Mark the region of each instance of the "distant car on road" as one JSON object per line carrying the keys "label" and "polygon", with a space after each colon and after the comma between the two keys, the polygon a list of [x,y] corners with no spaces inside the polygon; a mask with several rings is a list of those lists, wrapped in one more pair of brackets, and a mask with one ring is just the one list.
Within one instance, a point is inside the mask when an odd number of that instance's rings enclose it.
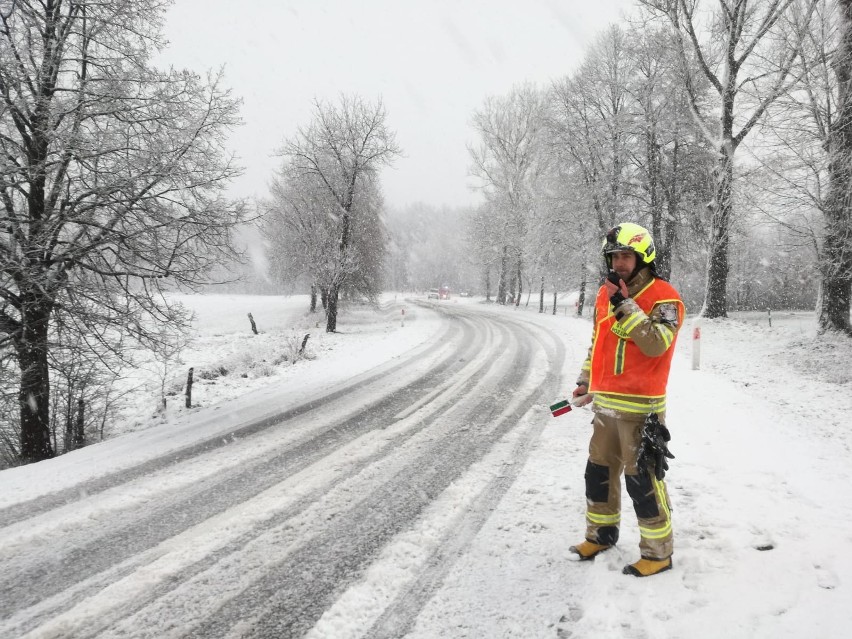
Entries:
{"label": "distant car on road", "polygon": [[438,300],[450,299],[450,288],[447,286],[443,286],[439,288],[433,288],[429,290],[427,297],[430,299],[440,299]]}

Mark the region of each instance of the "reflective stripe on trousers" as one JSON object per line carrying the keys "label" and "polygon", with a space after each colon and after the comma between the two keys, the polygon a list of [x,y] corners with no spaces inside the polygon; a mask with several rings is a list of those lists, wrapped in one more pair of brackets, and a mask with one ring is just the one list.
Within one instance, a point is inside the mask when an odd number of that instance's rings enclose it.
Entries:
{"label": "reflective stripe on trousers", "polygon": [[621,516],[621,475],[625,473],[625,482],[638,522],[640,534],[640,551],[643,557],[661,559],[671,555],[673,548],[671,509],[665,484],[651,475],[639,476],[636,466],[636,460],[643,422],[639,418],[625,419],[596,413],[593,422],[594,428],[589,449],[589,458],[585,474],[587,503],[586,522],[586,538],[600,544],[615,544],[618,539]]}

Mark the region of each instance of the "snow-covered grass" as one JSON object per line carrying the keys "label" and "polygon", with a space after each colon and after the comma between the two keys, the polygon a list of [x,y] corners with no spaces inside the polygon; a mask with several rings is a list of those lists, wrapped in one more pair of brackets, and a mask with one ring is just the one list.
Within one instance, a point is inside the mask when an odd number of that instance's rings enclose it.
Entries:
{"label": "snow-covered grass", "polygon": [[[242,397],[258,389],[274,387],[290,388],[297,380],[301,384],[303,375],[320,368],[331,353],[353,345],[376,352],[370,345],[387,342],[386,335],[401,325],[401,305],[394,294],[385,297],[381,310],[362,304],[341,304],[339,333],[326,333],[324,311],[309,312],[309,296],[173,295],[172,299],[193,312],[195,320],[186,346],[166,363],[153,357],[139,356],[145,363],[125,378],[123,386],[132,389],[124,395],[118,418],[113,420],[107,432],[108,437],[150,427]],[[409,347],[427,338],[436,325],[420,323],[404,334],[409,339],[393,340],[399,347]],[[184,408],[187,374],[190,367],[194,368],[191,409]],[[161,406],[161,386],[165,381],[166,409]],[[248,313],[253,317],[258,333],[253,334]],[[319,360],[319,366],[306,367],[311,360]],[[374,365],[378,360],[372,356],[368,361]]]}
{"label": "snow-covered grass", "polygon": [[[846,579],[852,572],[852,373],[852,340],[839,336],[817,337],[813,313],[773,312],[771,328],[766,314],[735,314],[731,319],[702,322],[701,369],[691,370],[691,324],[682,330],[670,380],[668,420],[675,457],[667,481],[674,509],[675,570],[644,581],[620,574],[623,565],[638,558],[638,533],[628,502],[624,507],[621,543],[589,564],[567,561],[567,547],[582,538],[585,500],[583,478],[592,415],[584,408],[555,419],[547,411],[548,397],[525,416],[521,428],[542,430],[514,483],[447,573],[406,636],[423,639],[435,637],[648,637],[663,638],[846,637],[852,624],[851,591]],[[338,334],[325,334],[318,315],[306,314],[307,298],[267,298],[247,296],[204,296],[185,299],[198,316],[197,335],[181,356],[183,369],[193,365],[198,372],[223,366],[229,373],[196,381],[192,409],[185,410],[178,396],[163,415],[151,416],[156,396],[141,397],[137,412],[129,414],[126,434],[45,463],[0,472],[0,508],[135,463],[217,433],[227,434],[236,420],[248,420],[290,406],[435,339],[443,324],[435,314],[405,302],[388,295],[383,312],[361,307],[344,310]],[[494,471],[486,457],[438,497],[413,528],[398,535],[360,582],[346,591],[315,628],[311,637],[359,637],[367,629],[358,621],[387,603],[388,588],[419,570],[437,538],[430,531],[468,503]],[[502,308],[471,298],[441,302],[545,325],[563,336],[567,355],[561,381],[568,394],[590,339],[589,318],[536,313],[537,307]],[[275,360],[308,331],[308,358],[294,363]],[[517,433],[509,433],[492,452],[499,457],[513,448]],[[247,314],[252,312],[262,334],[251,335]],[[401,307],[408,309],[403,328]]]}
{"label": "snow-covered grass", "polygon": [[[203,371],[193,386],[191,409],[185,408],[185,398],[179,394],[167,398],[167,410],[160,410],[159,370],[155,364],[135,370],[117,420],[111,426],[107,440],[40,464],[0,471],[0,508],[32,498],[90,478],[139,463],[218,434],[229,434],[236,425],[285,411],[389,361],[435,338],[442,325],[435,314],[404,304],[401,296],[386,295],[380,310],[364,305],[342,306],[337,333],[326,333],[323,312],[309,313],[308,297],[213,295],[184,296],[179,300],[196,313],[194,336],[178,362],[171,362],[169,387],[182,394],[188,367]],[[288,339],[296,335],[300,344],[306,331],[310,333],[303,360],[280,361],[280,353],[288,351]],[[253,335],[246,313],[252,312],[260,334]],[[229,372],[204,380],[204,371],[216,371],[221,367]],[[260,369],[269,374],[249,374]],[[404,327],[401,311],[406,308]]]}

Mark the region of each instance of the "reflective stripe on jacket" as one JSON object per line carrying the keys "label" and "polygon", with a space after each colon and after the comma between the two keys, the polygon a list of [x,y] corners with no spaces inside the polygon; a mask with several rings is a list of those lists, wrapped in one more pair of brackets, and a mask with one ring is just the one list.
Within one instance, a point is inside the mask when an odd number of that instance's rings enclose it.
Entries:
{"label": "reflective stripe on jacket", "polygon": [[[675,288],[665,281],[650,276],[642,288],[619,306],[620,319],[616,319],[605,287],[601,287],[597,296],[595,310],[595,329],[589,361],[589,392],[595,394],[596,407],[630,413],[661,412],[665,410],[665,393],[678,329],[684,320],[685,308]],[[662,342],[664,349],[661,353],[645,354],[631,336],[638,330],[646,337],[649,330],[656,331],[656,342]],[[677,322],[671,325],[651,317],[656,307],[665,303],[673,304],[677,310]]]}

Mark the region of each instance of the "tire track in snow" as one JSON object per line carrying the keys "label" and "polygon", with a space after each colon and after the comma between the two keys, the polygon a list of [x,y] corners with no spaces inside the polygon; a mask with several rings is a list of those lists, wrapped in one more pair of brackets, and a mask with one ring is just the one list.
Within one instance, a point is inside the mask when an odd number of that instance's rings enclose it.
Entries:
{"label": "tire track in snow", "polygon": [[[459,356],[456,352],[392,397],[382,397],[378,402],[363,406],[350,419],[338,424],[325,424],[323,428],[296,445],[253,466],[240,468],[234,473],[224,473],[223,477],[178,494],[161,505],[155,502],[117,529],[93,532],[93,538],[73,549],[69,554],[51,557],[24,568],[11,561],[10,569],[0,576],[0,600],[13,601],[20,607],[30,606],[65,589],[70,585],[106,570],[223,511],[323,458],[329,452],[380,423],[387,422],[398,409],[396,397],[417,397],[433,386],[443,375],[452,375],[459,367]],[[461,340],[468,345],[463,356],[475,348],[471,323],[462,323]],[[263,419],[263,424],[255,424],[240,430],[254,435],[274,425]],[[301,408],[306,411],[329,403],[322,401]],[[341,391],[333,394],[333,399],[345,399],[351,396]],[[193,445],[193,454],[200,454],[205,449]],[[359,391],[365,383],[358,383],[349,393]],[[117,482],[121,477],[112,477]]]}
{"label": "tire track in snow", "polygon": [[[378,372],[371,370],[357,377],[354,382],[348,382],[338,389],[294,407],[238,427],[224,435],[220,434],[129,468],[125,468],[81,483],[75,486],[27,501],[0,508],[0,529],[15,523],[102,492],[191,459],[227,445],[232,438],[244,438],[258,434],[283,422],[303,415],[330,401],[339,399],[383,379],[389,379],[416,360],[427,349],[434,348],[433,343],[425,346],[421,345],[403,355],[401,361],[390,366],[380,366]],[[438,339],[438,343],[455,341],[461,327],[451,323]],[[446,366],[452,362],[454,355],[450,354],[439,366]]]}
{"label": "tire track in snow", "polygon": [[[405,636],[411,629],[422,608],[437,590],[457,560],[471,543],[505,494],[514,483],[527,460],[532,445],[544,428],[545,422],[540,422],[537,426],[526,428],[496,475],[477,496],[454,527],[447,530],[426,562],[422,571],[415,581],[403,588],[365,635],[365,639],[392,639]],[[565,356],[565,349],[562,341],[554,340],[552,365],[560,366]],[[547,385],[550,397],[557,397],[558,392],[557,381],[559,376],[554,376]]]}
{"label": "tire track in snow", "polygon": [[[407,468],[376,488],[354,508],[330,521],[327,529],[271,567],[266,576],[252,583],[218,610],[212,617],[185,636],[191,637],[298,637],[307,632],[347,586],[359,579],[381,549],[396,535],[409,527],[428,505],[475,462],[482,458],[500,438],[514,428],[541,391],[544,381],[522,392],[524,380],[531,365],[533,351],[528,331],[516,326],[512,329],[517,342],[495,396],[478,402],[465,413],[468,428],[451,432],[436,442]],[[505,411],[503,404],[512,407]]]}
{"label": "tire track in snow", "polygon": [[[72,573],[79,578],[82,572],[80,562],[87,556],[91,554],[98,555],[99,559],[97,567],[113,565],[113,567],[106,570],[109,575],[105,575],[103,580],[96,580],[81,592],[76,592],[72,598],[77,601],[87,594],[103,588],[106,582],[112,581],[132,572],[133,566],[121,566],[115,567],[115,556],[112,557],[112,562],[106,555],[111,554],[102,552],[104,543],[99,541],[88,548],[82,549],[72,558],[66,558],[63,562],[63,566],[68,566],[69,573],[66,579],[54,569],[48,578],[48,573],[51,571],[46,570],[39,574],[37,574],[32,571],[27,575],[18,574],[17,582],[23,577],[23,581],[29,582],[31,587],[35,586],[39,596],[43,596],[54,584],[58,585],[53,589],[58,591],[62,589],[62,584],[67,585]],[[128,528],[117,545],[115,541],[115,535],[111,535],[111,547],[119,547],[123,549],[122,555],[129,555],[140,549],[138,548],[133,548],[134,544],[138,544],[132,537],[141,524],[138,520],[134,525]],[[417,396],[422,394],[433,385],[436,377],[442,377],[449,374],[442,370],[433,368],[427,377],[422,380],[420,385],[413,394]],[[172,504],[165,512],[165,516],[173,520],[177,519],[179,524],[177,527],[181,529],[186,529],[186,517],[187,513],[185,509],[176,510]],[[255,475],[258,474],[265,478],[264,485],[279,481],[280,479],[269,480],[265,479],[272,470],[268,467],[273,467],[277,465],[278,461],[265,463],[266,468],[263,468],[259,471],[256,469],[251,472]],[[382,419],[376,419],[376,415],[371,413],[371,420],[364,420],[357,416],[350,421],[358,422],[358,426],[370,428],[377,424],[381,425]],[[392,402],[386,402],[388,405],[385,411],[386,416],[398,411],[400,401],[405,401],[405,397],[396,394]],[[48,616],[52,616],[69,605],[69,601],[64,602],[58,602],[53,606],[48,606],[49,610],[42,611]],[[465,339],[470,350],[482,350],[483,344],[482,340]],[[301,505],[296,508],[291,510],[287,516],[292,516],[294,510],[298,510],[308,503],[315,501],[317,495],[312,495],[302,500]],[[141,523],[151,525],[160,525],[159,516],[154,517],[149,517],[147,523],[144,519]],[[477,366],[480,370],[474,372],[472,379],[475,381],[477,375],[482,376],[487,369],[481,363]],[[221,509],[214,505],[203,510],[203,514],[206,515]],[[246,490],[244,485],[237,491],[238,499],[244,499]],[[260,489],[250,476],[249,479],[253,486],[251,494],[256,494]],[[34,627],[33,625],[34,619],[30,622],[18,627],[18,630]],[[152,539],[149,533],[146,540],[142,540],[143,545],[148,546]],[[339,443],[339,439],[325,448],[336,448]],[[305,451],[296,451],[295,458],[304,457],[301,453]],[[310,464],[311,459],[303,459],[302,466]],[[174,577],[178,582],[187,575],[178,575]],[[329,430],[342,430],[341,426],[337,425]],[[93,569],[90,563],[87,569],[90,574]],[[323,456],[321,453],[314,456],[315,460]],[[476,334],[481,335],[484,333],[480,328]],[[199,519],[197,510],[194,519]],[[196,568],[195,571],[202,569],[203,565]],[[465,338],[470,337],[470,334],[465,333]],[[292,470],[288,474],[292,475],[296,471]],[[215,561],[215,557],[212,557],[209,562]],[[455,393],[462,392],[458,389],[455,389]],[[470,384],[462,380],[467,387]],[[215,501],[220,505],[222,500]],[[239,544],[245,543],[244,538]],[[375,411],[376,407],[369,409]],[[467,355],[463,351],[462,356]],[[461,357],[462,361],[467,357]],[[137,555],[137,557],[142,557],[142,555]],[[208,492],[212,489],[207,488]],[[34,592],[31,588],[30,593]],[[487,361],[486,357],[483,361]],[[351,472],[356,472],[356,469]]]}
{"label": "tire track in snow", "polygon": [[[447,483],[460,474],[472,463],[483,455],[502,434],[512,429],[519,416],[528,408],[528,401],[536,391],[524,395],[513,411],[499,420],[498,425],[490,429],[488,411],[496,408],[488,405],[494,399],[486,399],[473,409],[472,413],[481,417],[479,421],[472,419],[468,431],[451,434],[435,441],[416,461],[397,474],[398,482],[386,482],[381,490],[367,498],[354,515],[356,525],[352,529],[364,531],[361,547],[366,543],[367,558],[356,552],[353,560],[351,553],[343,552],[343,565],[353,562],[359,566],[368,561],[390,536],[396,534],[398,527],[387,530],[379,526],[383,533],[380,539],[366,532],[377,529],[358,519],[370,519],[363,516],[363,512],[372,513],[381,511],[384,503],[395,495],[397,483],[406,487],[406,494],[412,495],[414,499],[409,508],[403,508],[403,512],[409,514],[400,518],[401,526],[405,526],[446,487]],[[200,561],[171,576],[169,582],[154,588],[143,597],[116,610],[114,616],[103,619],[106,624],[110,624],[148,606],[155,599],[169,599],[171,591],[193,577],[210,571],[215,579],[215,565],[224,558],[234,556],[238,562],[241,549],[253,539],[277,525],[294,517],[316,502],[321,491],[328,490],[327,485],[309,493],[291,507],[285,509],[263,524],[261,528],[249,531],[211,553]],[[18,631],[35,629],[38,624],[68,608],[81,599],[92,596],[96,598],[98,592],[110,583],[126,576],[131,579],[139,566],[156,559],[160,555],[149,549],[136,555],[130,554],[124,563],[113,564],[105,571],[103,579],[97,579],[98,575],[90,577],[91,584],[63,600],[62,593],[57,593],[55,605],[41,611],[45,614],[16,627]],[[529,324],[520,329],[512,329],[511,338],[522,345],[507,366],[516,370],[504,380],[500,381],[500,394],[512,403],[524,370],[529,366]],[[358,474],[397,447],[400,441],[431,426],[439,417],[432,414],[416,429],[406,435],[390,439],[382,450],[352,465],[334,479],[334,486]],[[145,634],[145,626],[126,627],[121,632],[116,628],[101,635],[106,626],[101,622],[80,629],[73,636],[161,636],[156,632]],[[492,354],[492,362],[505,362],[507,346],[502,341],[489,346],[480,339],[473,339],[468,331],[464,337],[464,342],[471,351],[482,350],[489,347]],[[248,615],[248,624],[257,623],[258,632],[264,634],[273,626],[278,629],[281,613],[273,607],[264,612]],[[465,529],[473,532],[463,534],[469,541],[487,517],[488,505],[482,510],[478,505],[476,512],[466,518]],[[509,477],[493,485],[487,492],[489,496],[479,499],[479,504],[496,503],[514,479]],[[446,394],[451,398],[453,394],[463,396],[466,388],[491,376],[489,367],[478,368],[478,374],[458,388],[448,387]],[[388,400],[382,419],[389,423],[400,410],[404,411],[406,402],[397,397]],[[324,455],[338,450],[343,441],[327,441],[322,453],[303,464],[302,468],[315,464],[320,465],[326,461]],[[453,312],[456,317],[464,317],[477,324],[476,337],[480,336],[492,322],[483,320],[483,316],[475,313]],[[325,608],[315,607],[310,613],[295,620],[294,628],[308,629]],[[321,535],[294,553],[293,558],[302,554],[302,560],[311,556],[317,539],[326,540],[322,546],[334,551],[334,545],[329,546],[329,539]],[[255,485],[249,487],[243,485],[236,493],[243,498],[257,494],[262,488]],[[442,570],[432,570],[431,577],[424,577],[415,589],[425,592],[423,585],[431,579],[433,583],[439,579]],[[379,425],[381,420],[375,420],[372,407],[368,424],[361,424],[367,431]],[[347,580],[341,581],[344,585],[359,575],[362,568],[347,572]],[[412,394],[417,398],[428,392],[429,384],[424,384]],[[418,481],[417,476],[423,466],[432,466],[432,470]],[[413,618],[414,613],[410,607],[403,606],[408,624]],[[431,382],[449,373],[432,370]],[[226,614],[220,628],[221,632],[230,632]],[[342,522],[350,514],[338,514],[332,521]],[[255,470],[255,477],[272,471],[269,467],[263,470]],[[55,635],[40,633],[36,636],[64,636],[60,629]],[[213,508],[204,512],[222,513],[221,509]],[[268,636],[289,636],[275,631]],[[333,590],[321,594],[333,597]],[[472,431],[477,436],[467,442]],[[180,531],[185,531],[189,526],[179,526]],[[440,464],[435,461],[436,457],[443,457]],[[281,482],[285,479],[280,476],[274,481]],[[312,560],[323,562],[329,557]],[[233,505],[223,507],[226,513]],[[528,351],[526,356],[518,355],[523,351]],[[441,455],[449,449],[450,455]],[[341,524],[337,523],[337,529],[341,529]],[[510,322],[518,327],[520,323]],[[456,372],[462,368],[456,366]],[[356,437],[363,435],[363,430]]]}
{"label": "tire track in snow", "polygon": [[[215,564],[243,551],[246,545],[276,526],[293,519],[320,500],[330,489],[327,477],[314,489],[308,492],[293,504],[265,520],[261,528],[252,529],[222,546],[216,548],[196,562],[179,571],[171,571],[167,579],[158,586],[150,588],[143,597],[134,597],[131,603],[116,612],[100,610],[82,626],[74,629],[75,638],[101,635],[103,628],[115,621],[134,613],[156,599],[166,598],[173,590]],[[133,556],[131,567],[124,565],[106,571],[88,584],[58,601],[48,603],[32,618],[11,627],[18,631],[35,627],[39,618],[56,616],[82,598],[106,588],[138,568],[144,569],[160,560],[161,554],[152,549],[149,553]],[[330,479],[332,488],[389,454],[388,449],[394,449],[426,428],[437,418],[434,408],[431,404],[424,409],[425,417],[416,416],[408,419],[412,426],[393,436],[377,451],[351,463],[347,470]],[[491,365],[489,358],[481,352],[443,385],[447,387],[447,396],[434,402],[438,407],[451,401],[458,394],[481,383]],[[489,330],[478,329],[479,340],[467,343],[471,351],[492,343]],[[322,458],[315,466],[326,465],[332,456],[328,455]],[[383,432],[390,423],[380,423],[374,432]],[[447,383],[460,376],[460,380],[451,385]],[[219,515],[226,518],[232,510]],[[397,403],[389,413],[399,408]],[[463,370],[472,369],[461,375]],[[287,482],[278,482],[282,486]],[[162,636],[157,632],[153,636]],[[241,577],[236,575],[234,581]]]}

